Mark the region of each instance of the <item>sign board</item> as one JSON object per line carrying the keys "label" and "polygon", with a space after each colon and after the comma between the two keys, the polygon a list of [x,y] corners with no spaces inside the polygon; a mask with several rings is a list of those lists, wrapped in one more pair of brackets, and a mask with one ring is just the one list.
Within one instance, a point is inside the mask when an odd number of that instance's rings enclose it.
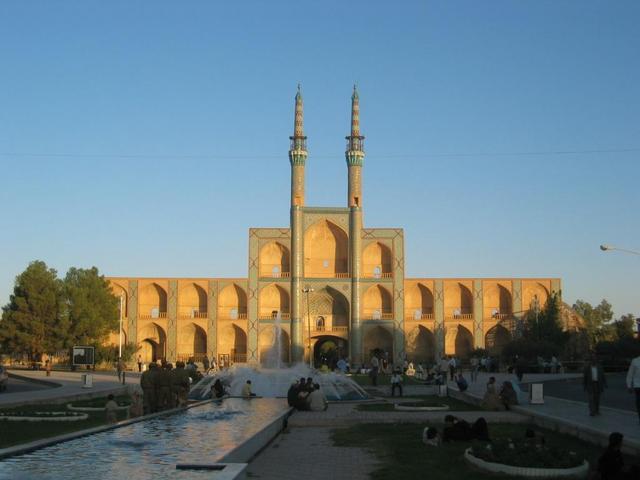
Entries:
{"label": "sign board", "polygon": [[544,404],[543,385],[542,383],[535,383],[530,385],[530,391],[529,389],[530,397],[530,404]]}
{"label": "sign board", "polygon": [[93,366],[95,362],[94,347],[90,346],[73,346],[73,355],[72,361],[73,365],[78,366],[84,366],[88,365]]}

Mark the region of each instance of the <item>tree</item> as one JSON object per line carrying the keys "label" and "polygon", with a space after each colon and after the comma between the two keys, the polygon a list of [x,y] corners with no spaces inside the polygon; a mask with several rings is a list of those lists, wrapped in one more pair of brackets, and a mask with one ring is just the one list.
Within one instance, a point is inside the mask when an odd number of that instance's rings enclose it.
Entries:
{"label": "tree", "polygon": [[593,307],[587,302],[578,299],[572,308],[585,319],[585,327],[589,340],[591,346],[594,346],[598,341],[611,340],[614,334],[609,324],[613,317],[613,312],[611,304],[607,300],[603,299],[598,306]]}
{"label": "tree", "polygon": [[118,329],[119,307],[118,299],[114,296],[107,281],[99,273],[96,267],[88,269],[80,269],[71,267],[64,278],[64,287],[69,323],[68,347],[77,344],[103,343],[111,332]]}
{"label": "tree", "polygon": [[567,333],[563,331],[560,321],[561,313],[561,298],[559,292],[552,292],[548,298],[542,310],[537,313],[530,310],[524,319],[525,337],[530,340],[534,338],[537,342],[543,340],[560,347],[565,344],[568,338]]}
{"label": "tree", "polygon": [[615,334],[618,339],[629,338],[633,338],[636,325],[635,315],[629,313],[629,314],[624,315],[614,322]]}
{"label": "tree", "polygon": [[63,288],[55,270],[48,268],[43,261],[33,261],[21,274],[16,277],[13,293],[8,304],[3,307],[2,318],[0,325],[0,343],[5,350],[12,354],[27,354],[30,360],[39,360],[43,353],[52,354],[64,347],[68,324],[64,313]]}

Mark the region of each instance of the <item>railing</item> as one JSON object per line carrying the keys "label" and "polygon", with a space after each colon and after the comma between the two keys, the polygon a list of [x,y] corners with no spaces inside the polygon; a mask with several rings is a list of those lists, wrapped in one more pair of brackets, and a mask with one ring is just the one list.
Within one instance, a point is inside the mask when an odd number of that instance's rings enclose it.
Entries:
{"label": "railing", "polygon": [[457,309],[450,310],[446,315],[446,318],[461,319],[473,319],[473,312],[469,310],[465,309],[461,309],[457,308]]}
{"label": "railing", "polygon": [[156,314],[140,314],[139,317],[141,319],[162,319],[167,318],[167,312],[159,312]]}
{"label": "railing", "polygon": [[513,315],[509,313],[496,313],[491,315],[491,318],[499,320],[503,320],[511,317]]}
{"label": "railing", "polygon": [[[261,320],[274,320],[277,318],[275,314],[274,316],[273,313],[268,313],[266,314],[259,314],[258,319]],[[288,312],[280,312],[280,318],[283,320],[289,320],[290,318],[290,313]]]}
{"label": "railing", "polygon": [[332,326],[331,329],[332,332],[341,333],[348,332],[348,326]]}
{"label": "railing", "polygon": [[246,363],[247,359],[247,354],[243,354],[235,353],[231,355],[231,358],[234,363]]}
{"label": "railing", "polygon": [[208,318],[208,313],[205,311],[192,311],[188,312],[182,312],[178,315],[180,319],[192,319],[197,318],[204,319]]}
{"label": "railing", "polygon": [[227,320],[230,319],[234,320],[235,319],[243,320],[247,319],[247,313],[245,308],[244,310],[240,311],[236,311],[238,312],[234,314],[233,315],[231,310],[221,311],[219,311],[219,318]]}
{"label": "railing", "polygon": [[383,311],[379,309],[375,309],[373,310],[365,310],[363,313],[363,318],[369,320],[393,320],[393,311]]}
{"label": "railing", "polygon": [[259,277],[266,278],[290,278],[290,271],[283,271],[284,267],[279,264],[260,264]]}
{"label": "railing", "polygon": [[207,353],[178,353],[176,357],[177,361],[182,361],[186,363],[187,362],[192,358],[194,362],[198,362],[202,363],[206,354]]}
{"label": "railing", "polygon": [[350,276],[349,272],[336,272],[335,271],[334,278],[349,278]]}
{"label": "railing", "polygon": [[391,270],[390,266],[383,266],[379,264],[363,264],[362,266],[363,278],[393,278],[393,273],[389,270]]}
{"label": "railing", "polygon": [[405,320],[410,321],[432,320],[434,319],[434,314],[432,313],[422,313],[418,315],[416,315],[416,313],[412,311],[408,311],[406,312],[405,313]]}

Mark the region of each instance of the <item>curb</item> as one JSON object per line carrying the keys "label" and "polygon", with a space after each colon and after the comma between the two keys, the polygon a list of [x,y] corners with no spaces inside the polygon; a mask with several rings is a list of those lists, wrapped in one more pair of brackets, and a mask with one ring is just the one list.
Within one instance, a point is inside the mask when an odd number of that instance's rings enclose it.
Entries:
{"label": "curb", "polygon": [[13,378],[24,381],[36,384],[40,384],[45,386],[54,387],[61,387],[64,385],[53,381],[30,377],[8,372],[9,378]]}

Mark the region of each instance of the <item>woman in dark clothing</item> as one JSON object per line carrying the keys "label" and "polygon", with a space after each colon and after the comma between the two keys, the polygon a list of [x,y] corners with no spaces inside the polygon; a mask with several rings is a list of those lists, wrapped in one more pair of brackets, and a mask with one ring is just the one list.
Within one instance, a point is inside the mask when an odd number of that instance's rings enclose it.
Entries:
{"label": "woman in dark clothing", "polygon": [[220,379],[216,379],[213,386],[212,390],[215,397],[216,398],[221,398],[224,396],[225,392],[224,387],[221,382]]}

